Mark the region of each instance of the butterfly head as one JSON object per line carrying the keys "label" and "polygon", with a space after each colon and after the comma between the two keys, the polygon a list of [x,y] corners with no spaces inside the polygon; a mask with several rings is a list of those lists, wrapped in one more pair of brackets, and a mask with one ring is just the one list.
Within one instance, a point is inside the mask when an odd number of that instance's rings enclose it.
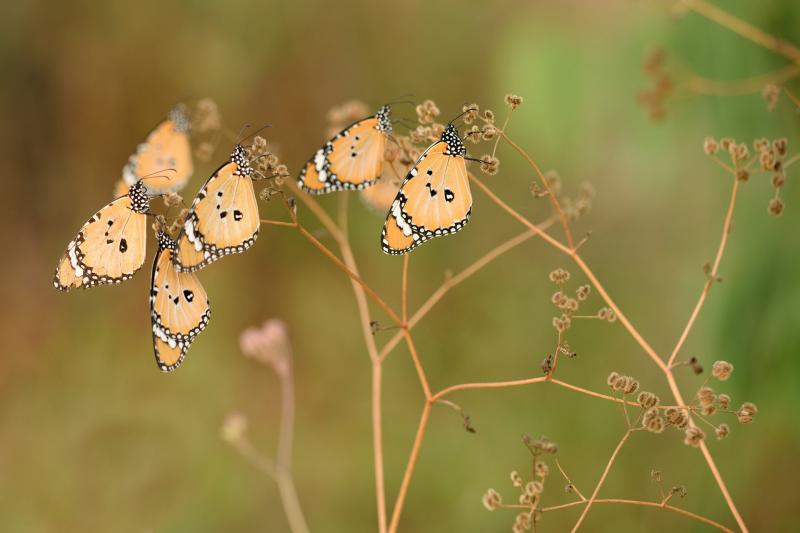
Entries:
{"label": "butterfly head", "polygon": [[160,250],[170,249],[174,251],[177,249],[177,245],[176,241],[169,236],[165,231],[159,229],[157,236],[158,246]]}
{"label": "butterfly head", "polygon": [[128,192],[128,196],[130,197],[133,211],[140,213],[145,213],[149,211],[150,206],[149,201],[149,197],[147,193],[147,189],[142,180],[139,180],[132,185],[131,185]]}
{"label": "butterfly head", "polygon": [[190,129],[190,121],[186,112],[186,107],[182,104],[178,104],[171,109],[168,114],[168,119],[174,123],[176,132],[188,132]]}
{"label": "butterfly head", "polygon": [[460,136],[456,127],[451,123],[446,126],[446,127],[441,136],[441,141],[447,143],[450,155],[466,156],[467,150]]}
{"label": "butterfly head", "polygon": [[375,117],[377,120],[377,124],[376,129],[381,132],[385,134],[391,134],[393,130],[392,125],[391,118],[391,110],[389,105],[384,105],[376,112]]}
{"label": "butterfly head", "polygon": [[249,159],[244,147],[240,144],[236,144],[230,156],[230,161],[236,164],[238,168],[237,172],[241,175],[251,176],[253,172]]}

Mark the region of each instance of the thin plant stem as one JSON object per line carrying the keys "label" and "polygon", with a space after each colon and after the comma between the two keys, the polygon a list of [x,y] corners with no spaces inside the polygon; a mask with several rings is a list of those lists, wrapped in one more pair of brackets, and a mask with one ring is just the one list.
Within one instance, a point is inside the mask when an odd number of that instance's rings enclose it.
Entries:
{"label": "thin plant stem", "polygon": [[555,211],[558,215],[570,249],[574,249],[573,236],[568,221],[557,197],[553,191],[546,177],[532,158],[519,146],[508,137],[504,130],[499,132],[504,141],[507,143],[523,157],[534,170],[547,193],[548,198]]}
{"label": "thin plant stem", "polygon": [[618,456],[620,451],[629,438],[633,431],[629,428],[625,433],[613,452],[607,463],[601,476],[590,497],[586,502],[586,505],[571,531],[574,533],[579,529],[586,516],[591,508],[611,469]]}
{"label": "thin plant stem", "polygon": [[[594,505],[601,504],[617,504],[638,506],[668,510],[668,511],[688,517],[700,522],[704,523],[717,529],[729,533],[735,533],[731,529],[713,520],[687,510],[664,503],[614,498],[606,498],[602,499],[596,499],[592,502]],[[564,504],[541,508],[541,512],[549,512],[576,507],[583,505],[588,505],[589,500],[581,500]],[[518,506],[521,508],[528,508],[524,506]]]}
{"label": "thin plant stem", "polygon": [[675,361],[689,334],[692,329],[710,291],[717,279],[720,265],[729,237],[740,181],[734,176],[732,190],[728,206],[723,225],[722,234],[714,262],[694,309],[675,346],[667,362],[667,366],[671,368]]}
{"label": "thin plant stem", "polygon": [[[384,467],[382,439],[382,366],[378,358],[378,354],[374,336],[371,330],[369,308],[364,288],[352,278],[351,282],[358,309],[363,337],[372,365],[371,407],[372,415],[373,451],[373,459],[376,490],[376,503],[379,533],[385,533],[387,526]],[[345,266],[358,275],[358,268],[349,243],[347,223],[347,209],[348,195],[341,195],[339,201],[339,230],[343,238],[340,244],[340,248]]]}
{"label": "thin plant stem", "polygon": [[800,75],[800,64],[790,64],[773,72],[740,80],[728,81],[706,79],[697,75],[693,75],[689,78],[688,85],[689,89],[697,94],[719,96],[725,96],[746,95],[762,91],[767,84],[782,84]]}
{"label": "thin plant stem", "polygon": [[409,258],[410,254],[406,253],[403,257],[402,278],[401,296],[402,304],[402,322],[405,326],[408,322],[408,273]]}
{"label": "thin plant stem", "polygon": [[396,533],[405,500],[416,463],[425,434],[432,404],[430,400],[426,400],[423,407],[414,441],[393,510],[388,531],[390,533]]}
{"label": "thin plant stem", "polygon": [[747,39],[769,50],[790,60],[795,63],[800,64],[800,50],[788,42],[771,35],[718,7],[703,0],[680,0],[681,5],[693,11]]}
{"label": "thin plant stem", "polygon": [[[498,257],[515,248],[539,233],[528,230],[500,244],[485,254],[458,273],[446,279],[417,310],[407,321],[407,326],[409,330],[413,329],[444,296],[452,289],[479,271]],[[383,361],[394,348],[403,339],[403,331],[398,331],[383,347],[380,352],[380,357]],[[537,226],[544,231],[553,224],[555,220],[551,218]]]}

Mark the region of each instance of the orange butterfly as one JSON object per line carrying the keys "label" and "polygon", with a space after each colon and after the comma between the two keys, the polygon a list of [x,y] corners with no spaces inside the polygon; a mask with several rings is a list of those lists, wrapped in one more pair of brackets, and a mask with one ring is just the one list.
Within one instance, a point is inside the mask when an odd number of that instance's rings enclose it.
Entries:
{"label": "orange butterfly", "polygon": [[158,231],[158,239],[159,248],[154,260],[151,282],[150,307],[155,358],[160,369],[166,373],[176,369],[184,359],[189,347],[198,335],[208,324],[210,317],[210,305],[205,291],[195,274],[178,272],[173,263],[173,257],[177,248],[177,243],[163,231]]}
{"label": "orange butterfly", "polygon": [[387,216],[381,235],[382,250],[388,254],[397,255],[407,253],[424,242],[432,238],[457,232],[467,224],[471,215],[472,200],[466,167],[466,148],[453,123],[447,125],[440,139],[425,150],[404,180]]}
{"label": "orange butterfly", "polygon": [[383,156],[387,137],[392,133],[391,111],[389,105],[384,105],[374,115],[351,124],[334,137],[316,152],[301,171],[298,178],[298,186],[309,194],[323,194],[336,191],[363,189],[375,183],[382,173],[384,160]]}
{"label": "orange butterfly", "polygon": [[131,186],[126,194],[114,200],[96,213],[84,224],[74,239],[70,242],[61,258],[55,271],[54,284],[57,289],[65,291],[78,287],[87,288],[102,284],[117,284],[129,279],[140,269],[144,262],[146,250],[146,214],[149,209],[149,198],[147,190],[141,181],[137,181]]}
{"label": "orange butterfly", "polygon": [[148,181],[148,191],[150,195],[155,196],[180,190],[186,185],[193,173],[193,164],[190,140],[190,122],[184,105],[177,105],[169,112],[168,118],[155,127],[143,143],[139,144],[136,151],[129,159],[122,172],[124,182],[130,185],[146,176],[150,176],[164,169],[174,169],[170,176],[158,176]]}
{"label": "orange butterfly", "polygon": [[260,218],[252,181],[254,172],[243,147],[237,144],[231,154],[229,161],[220,167],[207,181],[198,193],[185,220],[182,232],[178,239],[178,248],[173,260],[178,272],[193,272],[202,268],[227,255],[244,252],[252,246],[257,239],[260,225]]}

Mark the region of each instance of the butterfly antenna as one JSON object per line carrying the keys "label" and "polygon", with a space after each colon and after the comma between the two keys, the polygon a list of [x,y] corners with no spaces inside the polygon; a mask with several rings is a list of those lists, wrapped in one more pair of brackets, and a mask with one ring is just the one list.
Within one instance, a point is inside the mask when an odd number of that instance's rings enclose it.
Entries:
{"label": "butterfly antenna", "polygon": [[161,169],[140,177],[139,180],[140,181],[157,178],[163,178],[168,180],[172,179],[170,177],[159,173],[166,172],[177,172],[177,170],[173,168],[167,168],[165,169]]}
{"label": "butterfly antenna", "polygon": [[483,164],[490,164],[490,162],[481,159],[465,156],[464,159],[470,161],[477,162]]}
{"label": "butterfly antenna", "polygon": [[244,141],[256,135],[265,129],[273,127],[272,126],[272,124],[267,123],[247,136],[243,138],[241,138],[237,144],[241,144]]}
{"label": "butterfly antenna", "polygon": [[[478,109],[475,107],[470,106],[461,113],[449,121],[448,124],[451,124],[468,113],[472,111],[476,111]],[[468,104],[464,104],[465,106]]]}
{"label": "butterfly antenna", "polygon": [[415,96],[413,93],[408,93],[401,95],[392,100],[385,103],[385,105],[391,105],[402,104],[415,105],[415,102],[409,99]]}

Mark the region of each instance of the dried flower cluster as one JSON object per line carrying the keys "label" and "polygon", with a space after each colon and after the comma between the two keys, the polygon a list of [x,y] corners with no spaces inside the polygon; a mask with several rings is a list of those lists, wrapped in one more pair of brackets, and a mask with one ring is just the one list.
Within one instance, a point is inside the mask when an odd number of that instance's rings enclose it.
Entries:
{"label": "dried flower cluster", "polygon": [[666,57],[665,51],[661,48],[656,48],[647,57],[643,66],[643,70],[646,77],[650,80],[651,86],[650,88],[640,91],[638,95],[638,101],[647,111],[651,119],[655,122],[661,121],[666,117],[665,101],[672,93],[674,89],[674,85],[671,77],[667,73],[664,68]]}

